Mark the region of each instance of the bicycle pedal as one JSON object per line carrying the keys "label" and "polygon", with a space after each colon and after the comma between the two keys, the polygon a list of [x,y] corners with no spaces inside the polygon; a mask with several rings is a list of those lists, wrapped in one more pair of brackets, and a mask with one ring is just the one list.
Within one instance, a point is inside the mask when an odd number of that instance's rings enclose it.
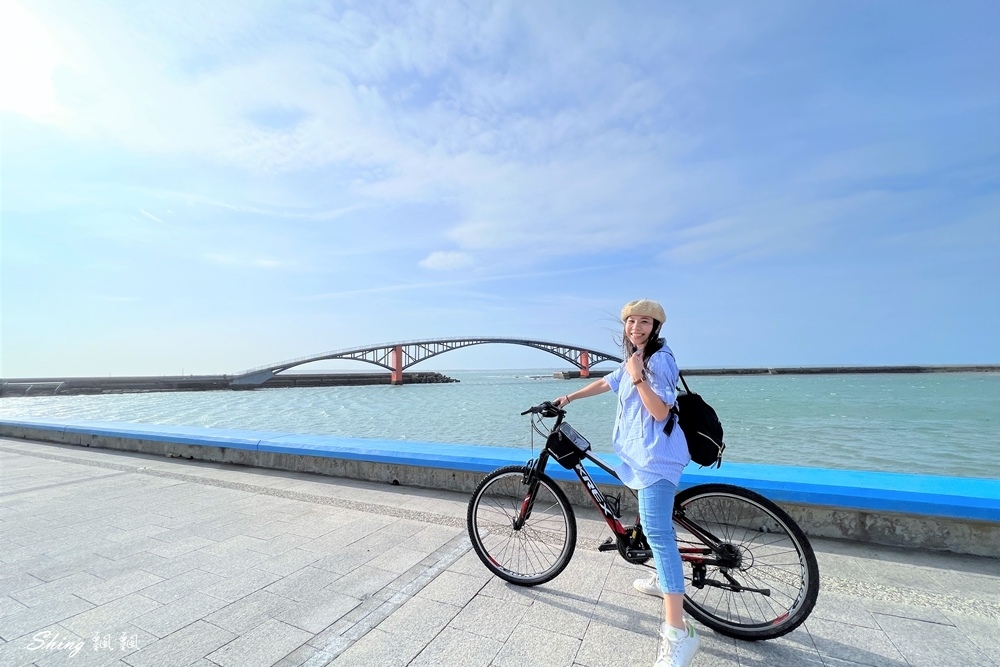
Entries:
{"label": "bicycle pedal", "polygon": [[607,538],[604,543],[598,546],[598,551],[603,552],[615,550],[618,548],[616,539],[612,536]]}

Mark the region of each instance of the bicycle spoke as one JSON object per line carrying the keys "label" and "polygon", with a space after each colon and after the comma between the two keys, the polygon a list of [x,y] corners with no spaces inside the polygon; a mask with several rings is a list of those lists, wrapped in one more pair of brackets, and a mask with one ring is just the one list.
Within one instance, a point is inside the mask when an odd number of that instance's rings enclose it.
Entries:
{"label": "bicycle spoke", "polygon": [[[744,639],[759,639],[780,636],[800,624],[811,611],[818,589],[815,559],[804,538],[789,517],[766,499],[744,489],[727,485],[705,485],[678,494],[678,501],[693,529],[701,529],[720,541],[706,557],[705,584],[701,587],[688,589],[686,605],[694,616],[717,630]],[[701,543],[696,532],[680,531],[678,544],[696,546]],[[693,577],[698,555],[682,553],[682,558],[691,566],[686,570],[688,577]]]}
{"label": "bicycle spoke", "polygon": [[550,579],[561,571],[569,561],[575,544],[575,524],[568,502],[552,481],[543,476],[538,479],[526,517],[521,515],[529,488],[524,482],[527,468],[511,466],[491,473],[480,485],[470,502],[469,515],[469,530],[476,552],[491,571],[512,583],[531,585]]}

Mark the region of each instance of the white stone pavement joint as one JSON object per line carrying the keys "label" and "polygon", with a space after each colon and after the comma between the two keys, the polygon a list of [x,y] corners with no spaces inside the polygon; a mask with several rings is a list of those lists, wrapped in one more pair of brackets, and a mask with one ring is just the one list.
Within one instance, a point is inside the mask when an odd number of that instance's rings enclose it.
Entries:
{"label": "white stone pavement joint", "polygon": [[[68,463],[115,470],[235,490],[262,495],[266,495],[355,510],[371,514],[383,515],[458,528],[466,528],[466,522],[464,518],[451,517],[428,512],[409,510],[394,506],[368,503],[322,495],[278,489],[264,486],[234,482],[149,468],[144,466],[111,463],[39,452],[32,452],[0,446],[0,452],[15,454]],[[300,473],[306,475],[311,473]]]}
{"label": "white stone pavement joint", "polygon": [[453,547],[442,555],[437,562],[430,566],[395,594],[357,622],[332,639],[303,663],[302,667],[324,667],[334,660],[351,646],[384,620],[437,577],[442,572],[471,549],[471,543],[466,535],[460,535],[450,541],[445,547]]}

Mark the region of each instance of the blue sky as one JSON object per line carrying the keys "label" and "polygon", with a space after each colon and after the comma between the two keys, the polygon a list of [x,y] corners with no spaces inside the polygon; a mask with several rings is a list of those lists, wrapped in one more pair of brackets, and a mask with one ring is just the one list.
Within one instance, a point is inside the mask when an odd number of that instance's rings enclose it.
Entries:
{"label": "blue sky", "polygon": [[[567,342],[613,352],[620,305],[640,296],[660,300],[669,314],[665,332],[683,367],[1000,363],[1000,4],[993,2],[550,2],[299,2],[260,0],[237,3],[0,0],[0,101],[2,373],[6,377],[230,372],[318,352],[377,342],[472,335],[513,336]],[[439,356],[425,368],[553,367],[560,362],[541,352],[507,346],[486,346]]]}

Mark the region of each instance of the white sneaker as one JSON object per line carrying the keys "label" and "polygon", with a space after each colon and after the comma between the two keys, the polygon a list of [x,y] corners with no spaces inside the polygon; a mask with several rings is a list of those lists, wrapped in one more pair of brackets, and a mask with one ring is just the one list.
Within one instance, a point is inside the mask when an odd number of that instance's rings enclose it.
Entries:
{"label": "white sneaker", "polygon": [[659,656],[653,667],[688,667],[697,651],[699,646],[699,639],[692,625],[686,624],[687,634],[673,628],[664,623],[661,628],[661,644]]}
{"label": "white sneaker", "polygon": [[633,584],[634,588],[638,591],[645,594],[657,597],[663,597],[663,593],[659,585],[656,571],[651,576],[645,579],[636,579]]}

